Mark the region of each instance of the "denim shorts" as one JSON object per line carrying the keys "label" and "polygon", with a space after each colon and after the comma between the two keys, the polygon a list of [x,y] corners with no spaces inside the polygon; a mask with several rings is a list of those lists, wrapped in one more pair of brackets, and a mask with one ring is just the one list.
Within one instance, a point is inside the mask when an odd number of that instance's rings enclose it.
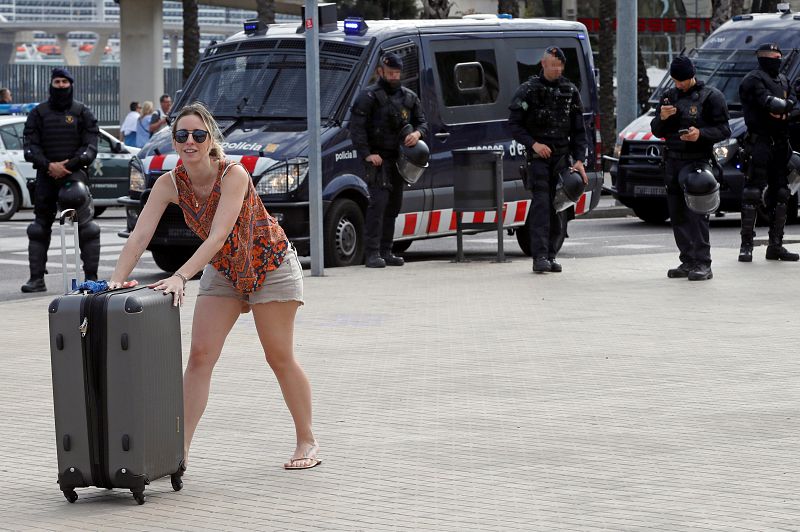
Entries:
{"label": "denim shorts", "polygon": [[239,292],[227,278],[209,263],[204,269],[200,281],[198,296],[210,296],[235,298],[247,304],[243,311],[249,311],[249,305],[264,303],[296,301],[303,305],[303,275],[302,268],[293,246],[289,246],[281,264],[277,269],[267,272],[264,283],[257,291],[248,294]]}

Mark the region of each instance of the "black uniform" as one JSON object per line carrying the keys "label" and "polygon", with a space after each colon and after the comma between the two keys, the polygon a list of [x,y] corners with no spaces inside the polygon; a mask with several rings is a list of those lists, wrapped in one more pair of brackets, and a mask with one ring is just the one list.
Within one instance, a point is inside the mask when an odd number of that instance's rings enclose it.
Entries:
{"label": "black uniform", "polygon": [[[400,211],[405,183],[398,172],[396,164],[399,154],[399,146],[402,141],[400,131],[408,123],[425,138],[429,131],[419,98],[412,90],[402,86],[393,90],[383,80],[366,88],[357,98],[353,106],[350,133],[360,161],[365,162],[365,181],[368,187],[370,199],[365,222],[365,249],[368,257],[378,252],[382,256],[390,254],[393,241],[395,221]],[[370,154],[379,154],[384,161],[378,168],[365,160]]]}
{"label": "black uniform", "polygon": [[[587,140],[583,117],[583,107],[577,87],[564,77],[550,82],[542,76],[532,76],[517,89],[510,106],[509,126],[514,139],[525,147],[528,161],[528,179],[527,188],[532,189],[532,205],[527,221],[531,238],[531,250],[533,258],[554,260],[563,243],[566,223],[564,217],[554,210],[553,201],[559,170],[586,158]],[[553,152],[549,158],[543,159],[534,152],[532,147],[535,142],[547,145]]]}
{"label": "black uniform", "polygon": [[748,130],[744,147],[749,157],[746,172],[746,180],[742,196],[742,225],[741,229],[742,247],[740,261],[749,262],[752,258],[752,250],[758,206],[764,202],[770,217],[769,244],[767,251],[767,259],[798,260],[797,255],[788,252],[782,246],[787,213],[787,204],[791,195],[787,183],[788,168],[787,164],[792,154],[792,149],[789,142],[789,121],[795,119],[797,110],[780,114],[781,118],[776,118],[770,115],[770,103],[773,98],[780,98],[788,103],[787,111],[797,103],[797,95],[785,75],[774,71],[770,73],[759,67],[746,75],[739,88],[745,122]]}
{"label": "black uniform", "polygon": [[[687,207],[682,189],[677,176],[685,166],[702,161],[713,163],[713,145],[730,136],[728,108],[723,94],[717,89],[705,86],[700,80],[687,91],[682,91],[674,87],[668,90],[657,107],[651,124],[652,134],[666,139],[665,160],[666,169],[665,176],[669,211],[676,243],[680,252],[680,261],[688,270],[700,266],[710,269],[711,262],[708,215],[697,214]],[[697,142],[681,141],[679,130],[694,127],[701,131]],[[661,105],[671,105],[677,107],[677,113],[664,120],[660,120]]]}
{"label": "black uniform", "polygon": [[[26,160],[31,161],[37,172],[34,197],[34,208],[35,220],[28,226],[30,275],[32,280],[42,280],[46,271],[47,254],[51,237],[51,228],[56,216],[59,191],[68,179],[87,180],[85,169],[97,156],[98,129],[97,122],[90,109],[80,102],[73,100],[70,85],[68,97],[63,93],[54,95],[53,87],[48,101],[37,106],[28,116],[24,130],[24,151]],[[93,210],[90,197],[86,204],[78,210],[79,238],[84,271],[87,279],[96,279],[100,252],[100,227],[92,220]],[[69,160],[64,166],[73,173],[61,179],[56,179],[48,175],[48,163]]]}

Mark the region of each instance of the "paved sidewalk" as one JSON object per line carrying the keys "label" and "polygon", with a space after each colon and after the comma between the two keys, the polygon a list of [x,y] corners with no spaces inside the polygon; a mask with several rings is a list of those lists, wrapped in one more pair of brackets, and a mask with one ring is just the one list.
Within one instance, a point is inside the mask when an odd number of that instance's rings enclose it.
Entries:
{"label": "paved sidewalk", "polygon": [[[327,270],[327,278],[306,278],[307,305],[301,309],[297,325],[297,353],[311,378],[323,465],[310,471],[286,472],[280,467],[293,450],[293,428],[274,378],[264,363],[250,315],[236,325],[216,372],[207,413],[197,432],[183,492],[173,493],[167,479],[151,484],[146,505],[137,507],[128,491],[79,490],[79,502],[70,506],[58,490],[47,331],[47,298],[0,304],[5,332],[0,353],[0,463],[5,489],[0,506],[0,529],[169,530],[524,530],[528,531],[581,530],[800,530],[800,424],[800,361],[797,356],[798,264],[765,263],[762,246],[753,265],[738,265],[734,249],[715,249],[714,280],[697,284],[664,277],[676,254],[565,260],[563,274],[532,275],[528,259],[505,264],[426,262],[380,271],[357,268]],[[197,282],[191,282],[182,317],[185,356]]]}

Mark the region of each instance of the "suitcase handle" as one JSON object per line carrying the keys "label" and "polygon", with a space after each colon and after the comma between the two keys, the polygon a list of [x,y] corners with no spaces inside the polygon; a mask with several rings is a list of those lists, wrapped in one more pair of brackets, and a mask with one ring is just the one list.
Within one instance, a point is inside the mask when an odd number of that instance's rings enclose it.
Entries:
{"label": "suitcase handle", "polygon": [[[81,284],[80,265],[79,239],[78,226],[76,222],[77,212],[75,209],[65,209],[59,216],[59,221],[61,240],[62,264],[63,287],[65,295],[73,290],[77,289],[77,286]],[[66,246],[65,223],[68,219],[73,228],[74,238],[74,242],[73,246],[75,259],[75,276],[72,287],[68,282],[66,258]]]}

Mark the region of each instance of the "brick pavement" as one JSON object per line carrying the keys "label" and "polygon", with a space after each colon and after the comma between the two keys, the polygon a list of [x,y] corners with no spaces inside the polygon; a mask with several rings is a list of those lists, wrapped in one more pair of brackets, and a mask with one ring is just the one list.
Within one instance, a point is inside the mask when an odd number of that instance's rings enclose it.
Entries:
{"label": "brick pavement", "polygon": [[[767,263],[760,258],[750,265],[737,264],[735,249],[714,250],[716,279],[703,283],[665,279],[676,254],[565,260],[563,275],[531,275],[529,261],[517,260],[508,264],[427,262],[381,271],[358,268],[327,270],[327,278],[306,278],[307,303],[297,321],[297,354],[310,376],[315,396],[315,428],[322,446],[323,466],[304,472],[285,472],[280,466],[293,450],[293,428],[275,381],[264,362],[250,316],[242,317],[232,332],[213,381],[209,407],[196,436],[183,492],[173,493],[166,478],[150,485],[146,505],[137,506],[127,491],[80,490],[77,504],[67,504],[57,487],[45,298],[0,304],[5,331],[0,352],[0,469],[6,487],[0,505],[0,528],[12,530],[200,530],[586,530],[800,530],[800,474],[796,465],[800,438],[800,363],[797,357],[797,306],[799,265]],[[197,283],[191,282],[183,318],[184,354],[188,351],[189,327]]]}

